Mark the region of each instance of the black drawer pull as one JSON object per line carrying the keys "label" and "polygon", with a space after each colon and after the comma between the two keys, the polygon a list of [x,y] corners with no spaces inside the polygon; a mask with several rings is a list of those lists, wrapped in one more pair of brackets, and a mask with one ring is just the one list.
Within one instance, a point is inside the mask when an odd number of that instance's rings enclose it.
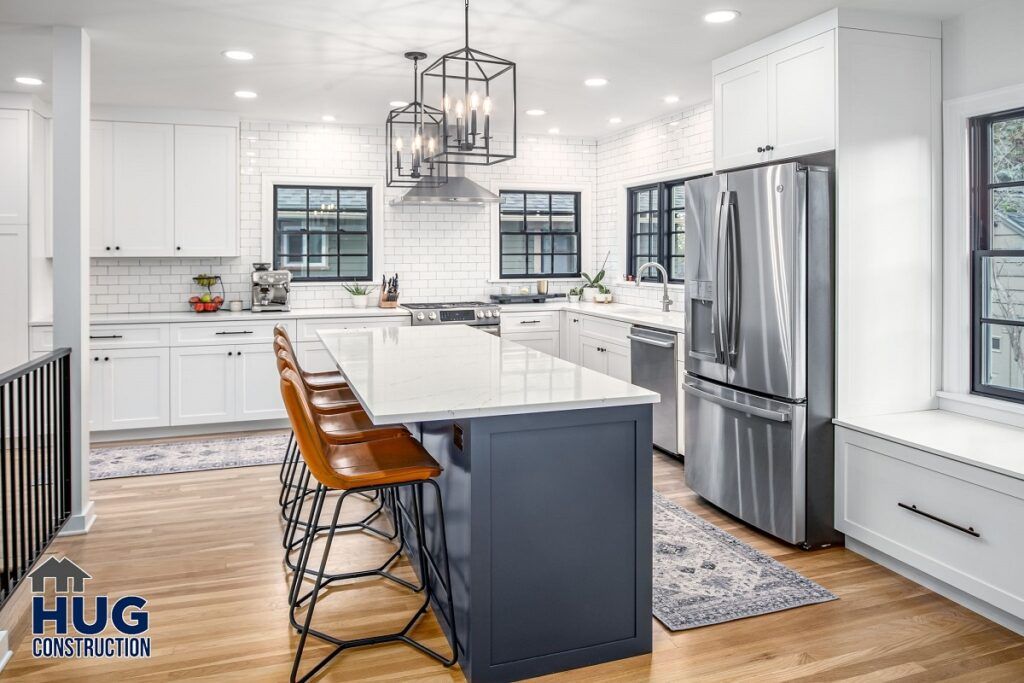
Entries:
{"label": "black drawer pull", "polygon": [[976,538],[981,538],[980,533],[975,531],[974,527],[964,527],[919,509],[914,504],[908,505],[899,501],[898,506],[909,511],[950,527]]}
{"label": "black drawer pull", "polygon": [[240,335],[253,334],[253,331],[219,331],[214,334],[219,335]]}
{"label": "black drawer pull", "polygon": [[122,339],[124,335],[118,335],[90,335],[89,339]]}
{"label": "black drawer pull", "polygon": [[540,320],[523,320],[518,323],[520,324],[537,324],[541,322]]}

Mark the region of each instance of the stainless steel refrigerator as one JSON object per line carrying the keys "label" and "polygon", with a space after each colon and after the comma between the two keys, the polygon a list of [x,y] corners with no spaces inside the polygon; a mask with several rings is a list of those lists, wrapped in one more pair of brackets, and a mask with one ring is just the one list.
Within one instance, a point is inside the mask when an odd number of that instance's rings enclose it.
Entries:
{"label": "stainless steel refrigerator", "polygon": [[829,167],[787,163],[725,173],[686,184],[687,218],[685,404],[685,474],[689,487],[727,512],[787,542],[810,548],[828,545],[842,538],[833,528],[834,472],[832,416],[834,399],[832,188]]}

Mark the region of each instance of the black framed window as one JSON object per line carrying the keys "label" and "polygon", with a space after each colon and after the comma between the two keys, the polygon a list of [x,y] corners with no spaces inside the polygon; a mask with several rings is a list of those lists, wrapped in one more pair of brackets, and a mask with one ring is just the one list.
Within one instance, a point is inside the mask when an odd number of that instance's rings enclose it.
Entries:
{"label": "black framed window", "polygon": [[363,187],[274,185],[274,268],[292,271],[293,281],[367,281],[373,279],[372,266],[372,189]]}
{"label": "black framed window", "polygon": [[[642,265],[651,261],[661,264],[669,274],[669,281],[679,283],[685,280],[685,241],[686,225],[685,184],[689,179],[681,179],[628,189],[628,274],[635,276]],[[649,270],[643,274],[643,281],[659,281],[661,276],[656,272]]]}
{"label": "black framed window", "polygon": [[580,193],[502,190],[499,202],[500,278],[580,277]]}
{"label": "black framed window", "polygon": [[1024,109],[975,118],[971,122],[971,189],[973,310],[972,353],[972,388],[975,393],[1024,402]]}

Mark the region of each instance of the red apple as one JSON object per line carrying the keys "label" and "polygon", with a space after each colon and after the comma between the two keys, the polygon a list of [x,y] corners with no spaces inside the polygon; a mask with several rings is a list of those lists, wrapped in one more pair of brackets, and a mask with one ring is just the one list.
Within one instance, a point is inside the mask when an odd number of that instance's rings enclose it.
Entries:
{"label": "red apple", "polygon": [[216,310],[217,306],[212,302],[208,302],[203,304],[204,310],[208,312],[211,312]]}
{"label": "red apple", "polygon": [[193,304],[194,311],[198,312],[202,312],[204,309],[204,304],[197,302]]}
{"label": "red apple", "polygon": [[219,305],[223,303],[224,299],[220,296],[218,295],[213,298],[213,302]]}
{"label": "red apple", "polygon": [[189,303],[194,305],[195,304],[200,302],[200,297],[198,296],[193,296],[189,298]]}

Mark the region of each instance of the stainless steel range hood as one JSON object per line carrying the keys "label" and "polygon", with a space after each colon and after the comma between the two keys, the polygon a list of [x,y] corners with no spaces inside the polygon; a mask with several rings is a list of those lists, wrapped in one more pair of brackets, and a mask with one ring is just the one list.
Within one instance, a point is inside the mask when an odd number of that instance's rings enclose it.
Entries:
{"label": "stainless steel range hood", "polygon": [[408,191],[402,198],[391,201],[393,205],[431,205],[435,206],[456,204],[463,205],[481,205],[498,202],[498,196],[480,185],[465,177],[465,165],[451,164],[448,167],[448,182],[442,186],[436,187],[417,186]]}

